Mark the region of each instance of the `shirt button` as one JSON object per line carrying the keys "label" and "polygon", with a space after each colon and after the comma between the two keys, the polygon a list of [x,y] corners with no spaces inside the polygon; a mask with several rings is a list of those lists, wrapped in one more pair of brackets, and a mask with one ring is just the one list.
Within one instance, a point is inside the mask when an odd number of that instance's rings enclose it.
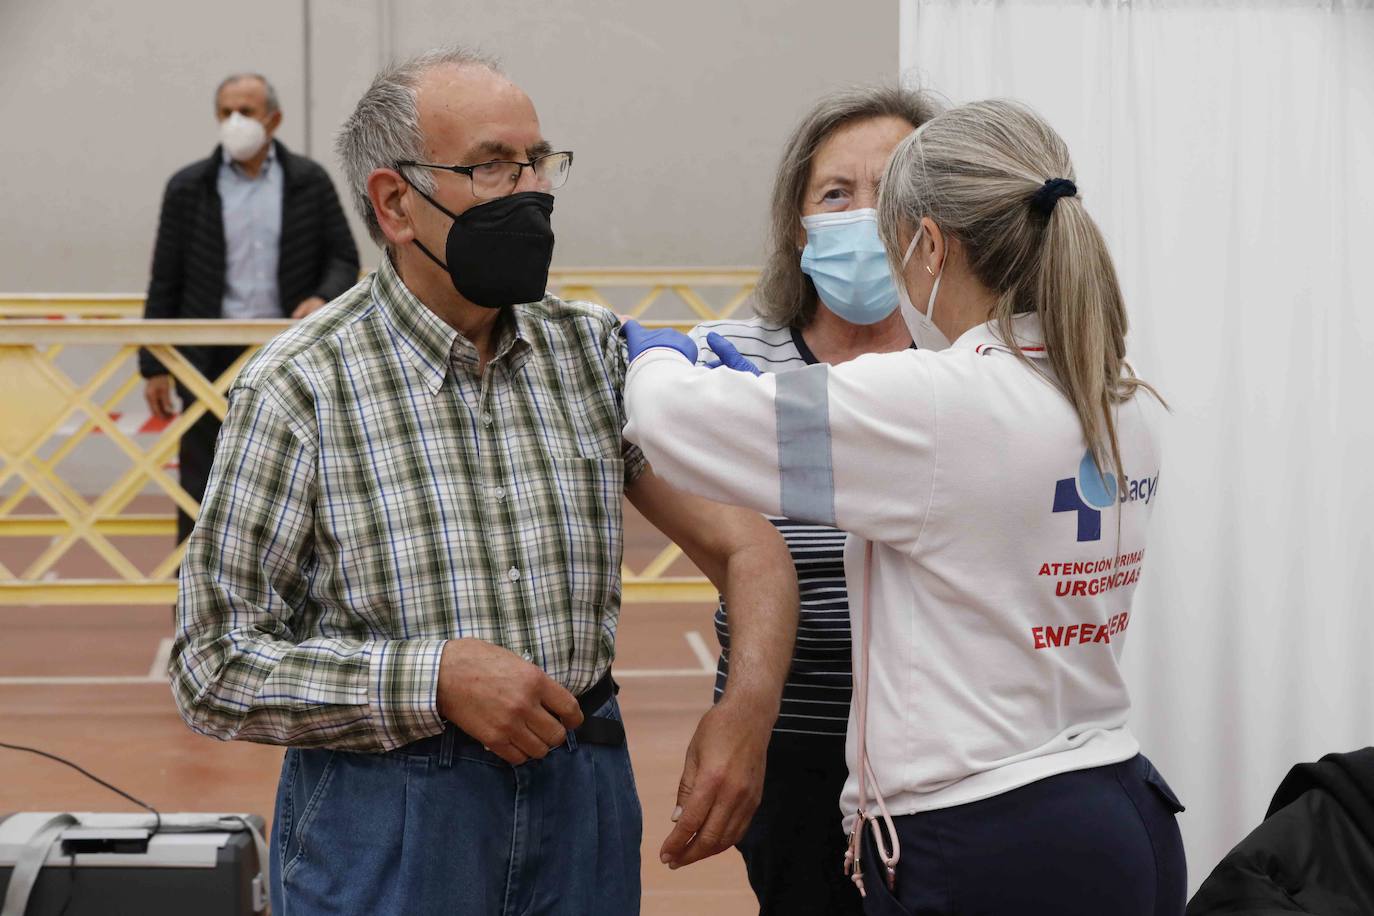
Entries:
{"label": "shirt button", "polygon": [[499,501],[504,499],[506,495],[506,491],[503,487],[498,487],[494,493],[495,498]]}
{"label": "shirt button", "polygon": [[482,425],[489,427],[493,424],[493,419],[490,413],[484,412],[480,417]]}
{"label": "shirt button", "polygon": [[532,662],[532,652],[526,651],[522,653],[522,658],[527,662]]}
{"label": "shirt button", "polygon": [[515,581],[519,579],[521,575],[519,569],[515,567],[511,567],[508,572],[508,577],[511,581]]}

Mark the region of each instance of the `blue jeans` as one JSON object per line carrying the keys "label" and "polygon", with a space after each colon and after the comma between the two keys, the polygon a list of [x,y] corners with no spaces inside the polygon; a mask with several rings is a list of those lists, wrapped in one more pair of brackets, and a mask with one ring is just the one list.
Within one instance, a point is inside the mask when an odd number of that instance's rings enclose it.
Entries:
{"label": "blue jeans", "polygon": [[[380,755],[296,748],[286,751],[272,830],[272,904],[274,916],[468,914],[526,916],[537,914],[638,914],[640,903],[640,850],[642,815],[626,746],[578,744],[574,736],[542,760],[513,767],[476,744],[456,742],[450,738],[427,741]],[[619,708],[613,698],[596,715],[620,719]]]}
{"label": "blue jeans", "polygon": [[1166,782],[1143,755],[1121,763],[1056,775],[979,802],[894,818],[901,845],[895,895],[887,888],[868,828],[863,859],[866,890],[865,913],[871,916],[943,916],[947,914],[1015,914],[1019,916],[1183,916],[1187,871],[1176,814],[1184,809]]}

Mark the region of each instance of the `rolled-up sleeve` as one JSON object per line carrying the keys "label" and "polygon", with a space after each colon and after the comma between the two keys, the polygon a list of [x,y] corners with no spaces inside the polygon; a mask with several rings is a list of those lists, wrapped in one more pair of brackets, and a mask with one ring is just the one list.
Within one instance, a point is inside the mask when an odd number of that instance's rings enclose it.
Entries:
{"label": "rolled-up sleeve", "polygon": [[232,392],[204,502],[182,566],[171,671],[173,693],[182,716],[194,730],[217,738],[371,751],[387,750],[442,730],[436,704],[438,672],[444,639],[297,638],[317,614],[310,604],[310,579],[314,564],[314,514],[317,456],[310,435],[271,393],[243,387]]}
{"label": "rolled-up sleeve", "polygon": [[[626,423],[623,394],[624,385],[628,364],[628,354],[625,342],[619,333],[618,321],[611,325],[602,341],[602,347],[607,356],[607,369],[613,389],[616,393],[618,408],[620,412],[620,424],[623,430]],[[622,442],[622,458],[624,462],[624,485],[627,490],[643,473],[649,463],[642,450],[627,440]]]}

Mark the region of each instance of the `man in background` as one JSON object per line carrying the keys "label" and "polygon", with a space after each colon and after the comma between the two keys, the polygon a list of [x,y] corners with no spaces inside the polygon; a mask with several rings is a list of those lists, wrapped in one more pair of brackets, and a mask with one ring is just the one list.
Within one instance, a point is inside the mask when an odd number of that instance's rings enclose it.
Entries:
{"label": "man in background", "polygon": [[[311,159],[292,153],[273,136],[283,120],[276,92],[264,76],[253,74],[234,74],[221,81],[214,98],[221,142],[209,157],[179,170],[169,181],[163,199],[145,311],[148,319],[191,318],[259,319],[302,318],[354,285],[359,271],[359,256],[333,185],[324,169]],[[208,412],[180,438],[180,484],[198,503],[203,497],[220,422]],[[158,360],[145,350],[140,355],[140,373],[146,378],[145,397],[153,416],[165,419],[175,415],[172,377]],[[211,381],[224,372],[243,351],[238,347],[187,347],[181,352]],[[187,539],[194,520],[178,511],[178,542]],[[195,398],[183,385],[175,385],[184,408]]]}

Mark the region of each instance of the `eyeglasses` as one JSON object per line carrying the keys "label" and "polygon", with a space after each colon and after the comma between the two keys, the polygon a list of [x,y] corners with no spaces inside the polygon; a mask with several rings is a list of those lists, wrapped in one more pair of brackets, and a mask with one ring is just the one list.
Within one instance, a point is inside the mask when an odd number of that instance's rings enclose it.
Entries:
{"label": "eyeglasses", "polygon": [[529,168],[534,172],[541,191],[556,191],[565,184],[572,165],[573,155],[572,151],[561,151],[543,155],[526,162],[495,160],[471,166],[431,164],[408,160],[396,162],[398,168],[407,166],[448,171],[469,177],[474,196],[480,199],[491,199],[506,196],[512,193],[522,177],[524,168]]}

